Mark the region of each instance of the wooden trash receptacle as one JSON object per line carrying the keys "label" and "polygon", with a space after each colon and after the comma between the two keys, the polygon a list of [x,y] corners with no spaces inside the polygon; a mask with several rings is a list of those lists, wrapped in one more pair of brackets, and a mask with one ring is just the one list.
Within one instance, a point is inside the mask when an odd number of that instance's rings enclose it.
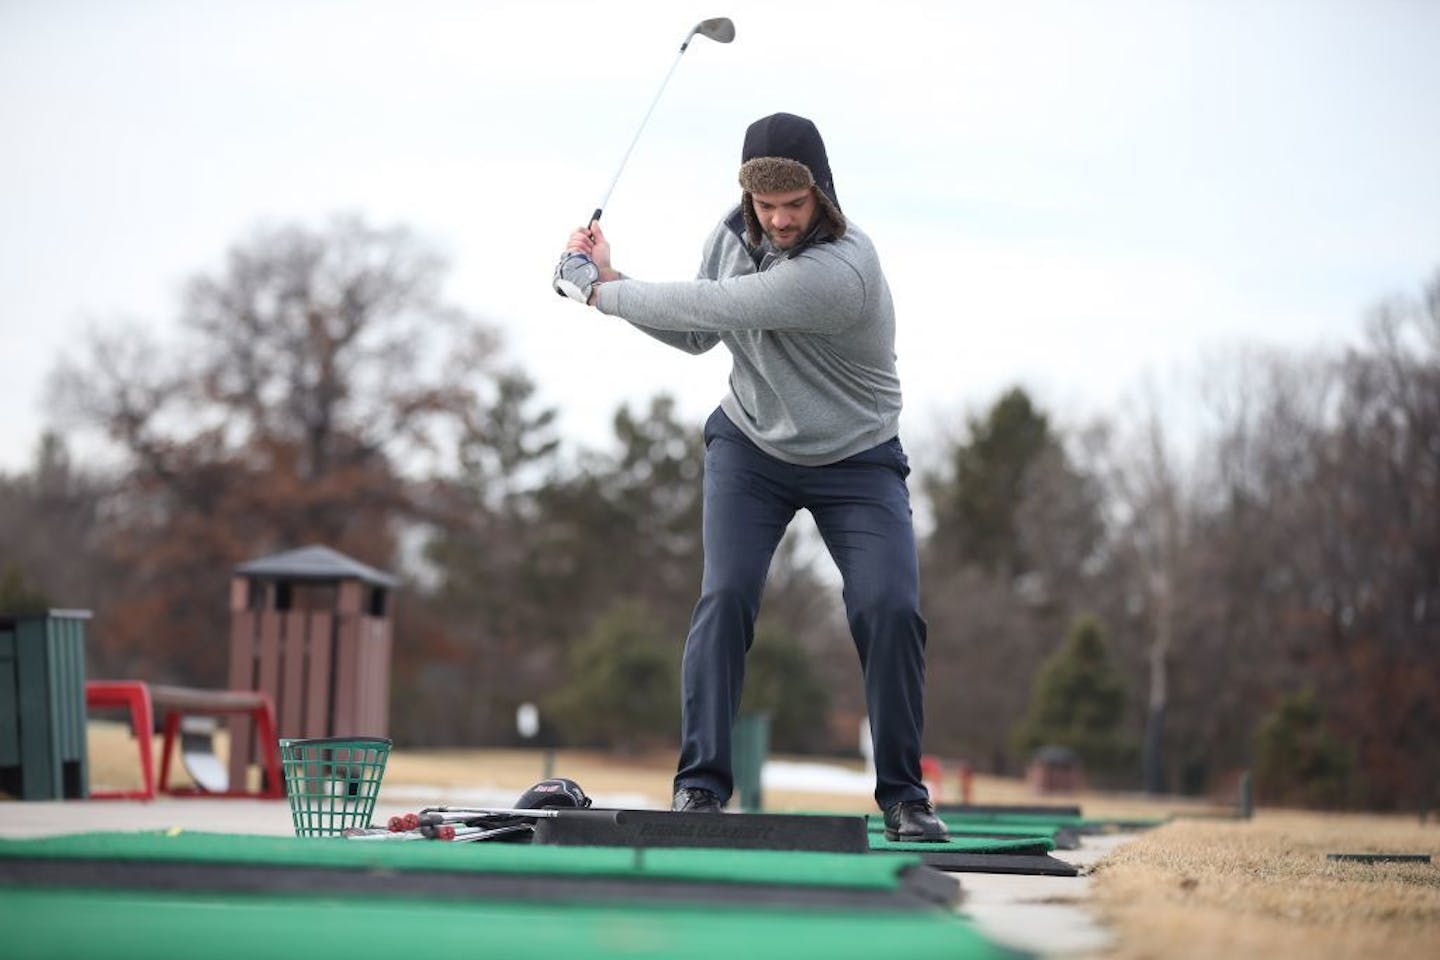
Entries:
{"label": "wooden trash receptacle", "polygon": [[[325,546],[312,546],[254,560],[236,567],[231,592],[230,689],[264,691],[274,703],[278,737],[387,736],[392,635],[391,608],[397,579]],[[230,720],[231,754],[229,768],[231,785],[243,785],[247,768],[259,758],[254,749],[254,725],[244,716]]]}

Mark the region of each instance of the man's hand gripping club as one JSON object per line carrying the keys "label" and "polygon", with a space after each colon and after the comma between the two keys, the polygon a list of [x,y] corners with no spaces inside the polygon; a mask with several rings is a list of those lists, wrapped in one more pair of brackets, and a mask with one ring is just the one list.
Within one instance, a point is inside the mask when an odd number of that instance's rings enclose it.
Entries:
{"label": "man's hand gripping club", "polygon": [[583,304],[593,304],[594,287],[600,283],[619,279],[620,274],[612,268],[610,247],[597,220],[571,234],[564,253],[556,267],[552,285],[556,292]]}

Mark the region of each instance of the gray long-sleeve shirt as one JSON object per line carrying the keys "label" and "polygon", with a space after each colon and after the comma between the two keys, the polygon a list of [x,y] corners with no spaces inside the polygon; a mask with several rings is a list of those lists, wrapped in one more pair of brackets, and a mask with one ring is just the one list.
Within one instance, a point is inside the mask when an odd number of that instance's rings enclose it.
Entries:
{"label": "gray long-sleeve shirt", "polygon": [[598,285],[595,304],[601,312],[620,317],[667,344],[697,355],[723,342],[734,358],[728,392],[720,403],[729,419],[763,450],[782,461],[810,466],[834,463],[897,436],[902,397],[894,358],[895,320],[890,293],[870,239],[851,222],[843,238],[808,245],[791,252],[774,252],[767,239],[753,252],[737,233],[734,214],[718,225],[707,240],[697,281],[654,283],[625,279]]}

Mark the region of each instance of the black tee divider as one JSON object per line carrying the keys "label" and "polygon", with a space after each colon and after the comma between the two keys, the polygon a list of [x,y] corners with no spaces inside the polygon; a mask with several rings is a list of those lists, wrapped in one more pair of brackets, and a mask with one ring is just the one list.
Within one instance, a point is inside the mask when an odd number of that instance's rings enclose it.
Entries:
{"label": "black tee divider", "polygon": [[866,853],[870,849],[865,818],[856,816],[798,815],[751,813],[736,815],[645,810],[559,810],[555,816],[536,821],[534,844],[565,846],[678,847],[850,853]]}
{"label": "black tee divider", "polygon": [[1012,845],[1002,853],[959,850],[945,844],[906,844],[903,850],[874,849],[864,817],[816,814],[724,814],[637,810],[586,810],[561,810],[535,824],[534,845],[652,848],[711,848],[842,853],[902,852],[921,857],[922,864],[944,872],[974,872],[1063,876],[1077,876],[1075,866],[1048,855],[1050,842],[1041,838],[1033,845]]}
{"label": "black tee divider", "polygon": [[981,853],[952,851],[941,848],[933,851],[923,851],[918,853],[924,864],[944,872],[1008,874],[1071,877],[1078,876],[1080,870],[1075,866],[1041,851],[1012,853]]}

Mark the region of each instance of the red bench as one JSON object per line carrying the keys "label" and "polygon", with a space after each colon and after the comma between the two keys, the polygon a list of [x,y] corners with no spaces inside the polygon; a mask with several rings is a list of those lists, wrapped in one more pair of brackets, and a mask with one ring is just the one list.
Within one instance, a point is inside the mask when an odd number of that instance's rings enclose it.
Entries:
{"label": "red bench", "polygon": [[[140,681],[89,681],[86,686],[87,707],[128,707],[137,740],[144,787],[139,791],[108,791],[90,794],[94,798],[135,799],[153,799],[157,791],[151,748],[153,719],[157,711],[164,716],[164,732],[158,788],[159,792],[176,797],[243,797],[277,799],[284,797],[273,706],[267,694],[253,691],[217,690],[146,684]],[[169,781],[171,760],[184,716],[211,715],[247,714],[253,721],[255,739],[263,775],[260,790],[251,791],[232,785],[224,791],[207,790],[202,787],[171,787]]]}

